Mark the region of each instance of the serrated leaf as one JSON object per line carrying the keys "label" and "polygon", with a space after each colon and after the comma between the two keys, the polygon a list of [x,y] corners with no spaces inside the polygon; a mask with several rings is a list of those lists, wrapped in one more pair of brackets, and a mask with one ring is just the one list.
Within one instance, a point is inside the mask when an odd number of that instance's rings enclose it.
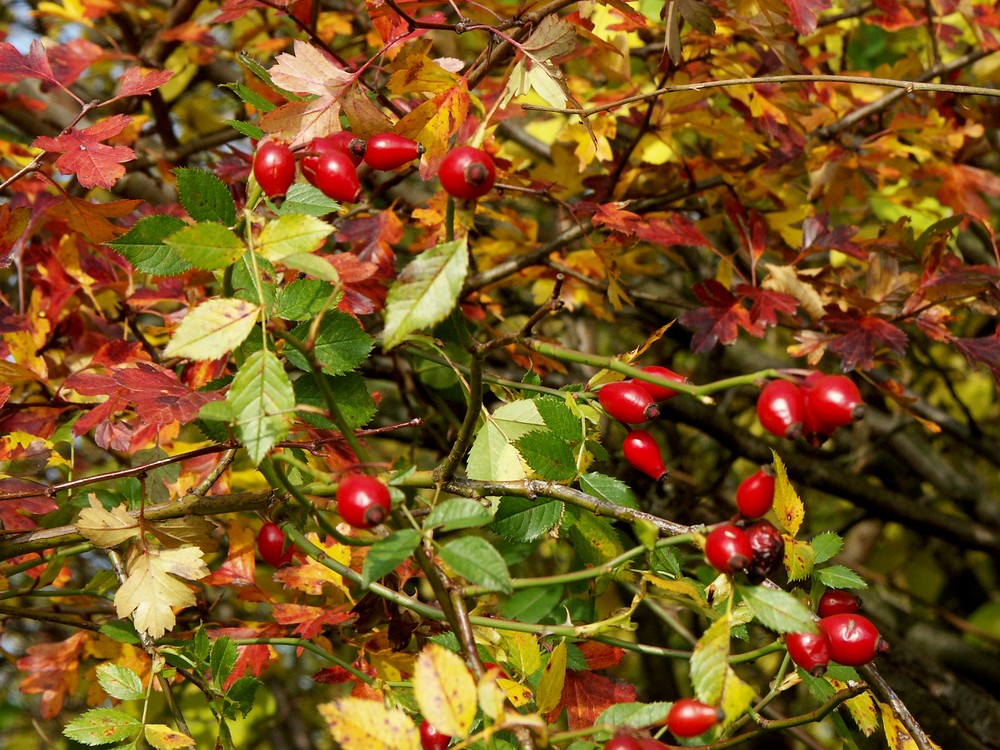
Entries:
{"label": "serrated leaf", "polygon": [[227,88],[234,92],[242,101],[263,113],[269,112],[275,108],[275,104],[260,94],[244,84],[239,82],[221,84],[223,88]]}
{"label": "serrated leaf", "polygon": [[449,542],[442,547],[439,553],[442,560],[456,573],[471,583],[504,593],[510,593],[511,589],[510,575],[505,562],[499,552],[485,539],[475,536],[464,536]]}
{"label": "serrated leaf", "polygon": [[287,435],[296,401],[293,387],[283,366],[274,353],[268,350],[259,350],[250,355],[237,372],[226,398],[227,403],[231,405],[242,443],[255,465],[259,464],[275,444]]}
{"label": "serrated leaf", "polygon": [[302,214],[285,214],[266,224],[261,231],[254,248],[263,256],[275,264],[290,255],[311,253],[321,246],[325,240],[333,231],[333,227],[316,217]]}
{"label": "serrated leaf", "polygon": [[183,220],[177,217],[165,215],[154,215],[141,218],[127,233],[107,244],[124,257],[138,270],[154,276],[172,276],[184,273],[194,267],[165,243],[165,239],[186,226]]}
{"label": "serrated leaf", "polygon": [[737,584],[736,588],[756,618],[765,626],[779,633],[794,632],[804,632],[815,633],[817,629],[809,609],[790,593],[780,589],[772,589],[759,586]]}
{"label": "serrated leaf", "polygon": [[487,416],[485,422],[478,430],[467,460],[467,472],[470,478],[488,480],[520,480],[526,477],[523,461],[514,444],[521,436],[544,427],[544,421],[538,410],[534,400],[524,399],[502,405],[491,415]]}
{"label": "serrated leaf", "polygon": [[305,182],[296,182],[289,188],[281,205],[275,210],[279,215],[300,214],[321,217],[332,213],[339,209],[339,203],[327,197],[317,188]]}
{"label": "serrated leaf", "polygon": [[391,572],[408,559],[422,538],[420,532],[414,529],[402,529],[392,532],[389,536],[379,539],[369,548],[362,567],[362,585],[366,586]]}
{"label": "serrated leaf", "polygon": [[389,289],[386,304],[386,319],[383,337],[383,349],[387,351],[399,345],[407,336],[443,321],[455,307],[468,271],[468,255],[467,238],[463,238],[428,249],[415,258],[402,272]]}
{"label": "serrated leaf", "polygon": [[324,310],[332,307],[341,294],[328,282],[315,279],[298,279],[281,288],[278,295],[275,316],[281,319],[299,321],[310,320]]}
{"label": "serrated leaf", "polygon": [[349,697],[318,705],[319,713],[327,724],[334,741],[344,750],[421,750],[419,731],[409,716],[400,709],[387,707],[381,700],[369,700],[360,698]]}
{"label": "serrated leaf", "polygon": [[177,168],[172,171],[176,177],[179,201],[194,221],[218,222],[227,227],[236,224],[236,207],[228,187],[214,174],[204,170],[189,168]]}
{"label": "serrated leaf", "polygon": [[276,274],[273,265],[266,259],[255,253],[246,253],[233,264],[231,274],[232,296],[261,306],[266,310],[273,309],[277,293]]}
{"label": "serrated leaf", "polygon": [[262,129],[252,124],[238,120],[226,119],[224,122],[245,137],[256,140],[261,140],[267,135]]}
{"label": "serrated leaf", "polygon": [[[347,425],[352,429],[361,427],[369,422],[376,412],[376,405],[367,388],[365,379],[357,373],[347,373],[339,376],[319,375],[325,380],[324,388],[329,390]],[[296,402],[325,412],[327,407],[323,392],[314,377],[299,377],[293,383]],[[299,410],[299,416],[308,423],[324,429],[339,429],[336,423],[330,418],[313,411]]]}
{"label": "serrated leaf", "polygon": [[704,632],[695,645],[690,661],[690,673],[693,689],[699,700],[710,705],[718,704],[722,696],[725,683],[730,647],[730,634],[731,622],[728,615],[724,615],[718,619]]}
{"label": "serrated leaf", "polygon": [[584,434],[581,420],[567,405],[565,400],[560,398],[546,396],[534,400],[537,409],[547,427],[557,436],[568,442],[579,442],[584,438]]}
{"label": "serrated leaf", "polygon": [[780,527],[791,537],[795,537],[798,533],[805,515],[804,505],[789,480],[783,463],[777,452],[772,449],[775,484],[773,509]]}
{"label": "serrated leaf", "polygon": [[636,510],[640,510],[638,499],[632,489],[624,482],[616,478],[596,472],[588,472],[580,476],[580,489],[586,493],[611,503]]}
{"label": "serrated leaf", "polygon": [[566,482],[573,480],[577,474],[575,455],[567,442],[549,431],[535,431],[527,434],[518,439],[515,444],[516,449],[534,476],[545,481]]}
{"label": "serrated leaf", "polygon": [[727,726],[741,717],[754,699],[757,691],[741,679],[727,663],[725,670],[725,676],[721,699],[718,704],[724,712],[723,726]]}
{"label": "serrated leaf", "polygon": [[833,558],[839,553],[843,546],[843,539],[839,535],[831,531],[818,534],[810,541],[815,553],[815,564],[821,564]]}
{"label": "serrated leaf", "polygon": [[209,662],[213,681],[217,686],[221,686],[225,683],[235,666],[238,656],[237,646],[229,636],[220,636],[212,643]]}
{"label": "serrated leaf", "polygon": [[116,594],[114,602],[119,617],[132,616],[136,629],[156,639],[172,628],[176,621],[173,607],[183,608],[195,604],[195,598],[190,588],[179,579],[197,580],[207,575],[209,571],[202,557],[202,551],[195,547],[185,547],[174,549],[149,548],[134,551],[127,561],[127,578]]}
{"label": "serrated leaf", "polygon": [[248,336],[256,323],[260,309],[258,305],[243,300],[222,298],[214,298],[201,303],[184,317],[163,351],[164,358],[179,357],[195,360],[214,360],[236,349]]}
{"label": "serrated leaf", "polygon": [[[646,703],[634,702],[615,704],[604,710],[598,717],[595,726],[610,726],[618,728],[628,728],[641,729],[665,724],[671,706],[670,702],[660,702]],[[595,740],[607,740],[613,735],[609,732],[595,733]]]}
{"label": "serrated leaf", "polygon": [[539,713],[544,715],[560,704],[565,683],[567,664],[567,648],[565,640],[561,640],[557,646],[553,649],[543,670],[535,693],[536,707]]}
{"label": "serrated leaf", "polygon": [[534,500],[518,497],[502,497],[493,521],[489,527],[491,531],[508,540],[517,543],[529,543],[543,536],[556,527],[562,518],[564,507],[560,501],[550,500]]}
{"label": "serrated leaf", "polygon": [[116,642],[137,645],[141,643],[139,636],[131,622],[127,621],[114,621],[103,624],[100,629],[100,634]]}
{"label": "serrated leaf", "polygon": [[96,672],[99,684],[110,697],[121,700],[139,700],[145,697],[141,679],[134,671],[126,667],[111,663],[106,663],[97,667]]}
{"label": "serrated leaf", "polygon": [[[325,372],[334,375],[339,375],[353,370],[365,361],[374,344],[373,340],[363,329],[357,319],[350,315],[339,311],[330,311],[324,317],[313,343],[313,353]],[[298,351],[288,347],[285,351],[286,358],[298,368],[306,372],[310,370],[308,363]],[[311,323],[304,323],[294,329],[293,335],[301,341],[306,341],[310,333]]]}
{"label": "serrated leaf", "polygon": [[868,586],[867,582],[852,570],[842,565],[833,565],[825,568],[817,569],[814,573],[814,577],[828,588],[837,589],[864,589]]}
{"label": "serrated leaf", "polygon": [[[562,599],[564,592],[563,586],[553,585],[528,588],[516,591],[500,603],[499,611],[503,617],[524,622],[537,623],[551,615]],[[525,673],[531,674],[533,670]]]}
{"label": "serrated leaf", "polygon": [[182,258],[193,266],[205,270],[218,270],[226,268],[236,262],[246,250],[243,240],[227,227],[214,222],[203,222],[183,227],[165,239],[165,243],[170,247]]}
{"label": "serrated leaf", "polygon": [[91,494],[88,498],[90,507],[82,510],[75,525],[78,532],[98,547],[111,548],[138,536],[139,532],[138,520],[129,513],[123,503],[111,511],[107,511],[100,503],[95,495]]}
{"label": "serrated leaf", "polygon": [[599,517],[589,512],[568,506],[565,511],[566,520],[571,520],[572,524],[564,523],[564,529],[573,546],[574,551],[586,565],[600,565],[622,554],[624,549],[621,539],[608,519]]}
{"label": "serrated leaf", "polygon": [[[882,721],[882,726],[889,750],[917,750],[921,747],[913,738],[911,733],[895,713],[890,705],[877,701],[877,705]],[[854,708],[850,705],[848,707],[863,733],[867,736],[871,736],[877,728],[878,723],[877,718],[873,715],[869,719],[869,714],[874,714],[868,706],[872,701],[871,695],[867,692],[845,702],[849,704],[856,700],[858,705]],[[940,746],[928,739],[927,746],[928,750],[941,750]],[[865,716],[864,723],[860,720],[861,716]],[[863,700],[857,701],[858,697]]]}
{"label": "serrated leaf", "polygon": [[252,709],[256,695],[263,684],[261,680],[251,675],[246,675],[237,679],[226,692],[227,701],[245,718]]}
{"label": "serrated leaf", "polygon": [[477,695],[475,680],[462,658],[458,654],[432,642],[422,650],[417,660],[413,676],[414,693],[421,713],[439,732],[455,737],[466,737],[476,717]]}
{"label": "serrated leaf", "polygon": [[70,721],[63,729],[63,735],[76,742],[91,746],[103,745],[127,740],[140,731],[142,725],[139,720],[116,708],[95,708],[87,711],[82,715]]}
{"label": "serrated leaf", "polygon": [[147,743],[157,750],[176,750],[180,748],[195,747],[196,743],[194,739],[163,724],[147,724],[144,728],[144,735]]}
{"label": "serrated leaf", "polygon": [[481,503],[467,498],[451,498],[437,504],[430,512],[424,520],[424,528],[439,528],[443,531],[450,531],[466,528],[481,527],[491,522],[494,515],[490,508],[486,507]]}
{"label": "serrated leaf", "polygon": [[794,581],[802,580],[808,577],[813,573],[815,561],[815,553],[811,543],[785,537],[784,564],[787,571],[789,580]]}

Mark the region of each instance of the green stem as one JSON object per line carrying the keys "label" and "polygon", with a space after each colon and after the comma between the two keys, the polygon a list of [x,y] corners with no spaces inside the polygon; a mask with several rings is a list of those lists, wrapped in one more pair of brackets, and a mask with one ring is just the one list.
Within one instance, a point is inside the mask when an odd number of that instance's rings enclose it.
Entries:
{"label": "green stem", "polygon": [[479,419],[480,411],[482,407],[483,363],[478,357],[472,357],[468,382],[469,389],[466,414],[460,427],[458,435],[450,452],[434,471],[435,484],[438,485],[451,479],[459,463],[471,444]]}

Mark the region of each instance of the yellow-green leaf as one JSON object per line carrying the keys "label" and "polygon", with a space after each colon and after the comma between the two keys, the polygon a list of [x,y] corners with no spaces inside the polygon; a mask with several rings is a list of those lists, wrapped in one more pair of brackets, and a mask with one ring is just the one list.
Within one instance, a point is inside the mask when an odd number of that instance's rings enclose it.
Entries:
{"label": "yellow-green leaf", "polygon": [[727,613],[715,621],[702,635],[696,644],[690,662],[690,671],[693,688],[699,700],[707,704],[716,705],[720,700],[724,691],[730,646],[730,619]]}
{"label": "yellow-green leaf", "polygon": [[543,715],[554,709],[560,703],[565,682],[567,662],[567,648],[564,639],[553,650],[548,661],[543,670],[536,693],[536,706],[539,713]]}
{"label": "yellow-green leaf", "polygon": [[738,677],[732,668],[726,664],[724,684],[721,699],[718,705],[722,708],[725,716],[723,724],[727,726],[742,716],[756,696],[756,690]]}
{"label": "yellow-green leaf", "polygon": [[232,351],[244,341],[256,323],[260,307],[243,299],[215,298],[204,302],[189,312],[183,319],[162,353],[165,358],[180,357],[196,360],[213,360]]}
{"label": "yellow-green leaf", "polygon": [[784,563],[790,580],[795,581],[805,579],[811,575],[815,564],[815,553],[811,543],[804,541],[796,540],[785,536]]}
{"label": "yellow-green leaf", "polygon": [[259,464],[274,444],[288,433],[292,411],[295,405],[295,397],[292,385],[281,363],[273,353],[267,350],[257,350],[245,361],[235,376],[226,400],[232,407],[243,444],[255,465]]}
{"label": "yellow-green leaf", "polygon": [[290,255],[310,253],[318,248],[333,231],[333,227],[317,217],[301,214],[287,214],[267,223],[261,232],[257,241],[256,250],[264,257],[275,264]]}
{"label": "yellow-green leaf", "polygon": [[461,737],[466,736],[471,728],[476,715],[477,701],[478,696],[475,681],[464,661],[459,655],[437,644],[428,644],[418,658],[414,672],[413,681],[415,695],[422,714],[436,728],[444,734]]}
{"label": "yellow-green leaf", "polygon": [[327,724],[334,741],[345,750],[421,750],[420,738],[418,729],[408,715],[399,709],[388,707],[381,701],[349,697],[318,705],[319,712]]}
{"label": "yellow-green leaf", "polygon": [[145,738],[148,744],[157,750],[178,750],[179,748],[194,747],[196,743],[194,739],[163,724],[151,724],[144,727]]}
{"label": "yellow-green leaf", "polygon": [[206,270],[222,269],[235,263],[245,252],[246,247],[241,239],[229,229],[215,222],[202,222],[186,226],[175,232],[164,240],[165,244],[172,248],[178,255],[193,266]]}
{"label": "yellow-green leaf", "polygon": [[805,513],[803,503],[789,480],[783,463],[777,453],[772,450],[775,476],[775,487],[773,509],[779,524],[792,538],[796,536],[804,519]]}

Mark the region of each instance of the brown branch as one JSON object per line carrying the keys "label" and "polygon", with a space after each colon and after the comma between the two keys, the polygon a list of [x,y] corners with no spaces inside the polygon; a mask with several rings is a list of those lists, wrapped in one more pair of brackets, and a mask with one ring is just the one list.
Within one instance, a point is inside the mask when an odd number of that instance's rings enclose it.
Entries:
{"label": "brown branch", "polygon": [[866,679],[878,699],[888,705],[899,720],[907,729],[912,739],[920,750],[933,750],[935,746],[910,711],[872,664],[868,664],[858,668],[859,673]]}

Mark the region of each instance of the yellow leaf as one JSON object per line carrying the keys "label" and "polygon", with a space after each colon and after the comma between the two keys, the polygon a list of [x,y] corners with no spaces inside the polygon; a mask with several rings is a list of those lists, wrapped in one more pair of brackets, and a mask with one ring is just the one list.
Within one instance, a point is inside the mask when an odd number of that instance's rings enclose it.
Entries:
{"label": "yellow leaf", "polygon": [[78,0],[63,0],[62,4],[47,1],[39,2],[32,15],[48,17],[56,17],[71,22],[79,23],[88,27],[93,27],[93,22],[87,17],[85,5]]}
{"label": "yellow leaf", "polygon": [[789,480],[783,463],[777,453],[772,449],[775,478],[775,485],[773,509],[779,524],[792,538],[796,536],[804,519],[805,512],[803,503]]}
{"label": "yellow leaf", "polygon": [[439,731],[450,736],[465,737],[471,728],[476,715],[477,693],[475,681],[461,656],[437,644],[430,644],[422,650],[417,662],[413,678],[414,692],[422,714]]}
{"label": "yellow leaf", "polygon": [[204,302],[188,312],[163,351],[164,358],[180,357],[196,360],[213,360],[233,350],[245,340],[256,323],[260,306],[244,300],[221,298],[213,298]]}
{"label": "yellow leaf", "polygon": [[89,497],[90,508],[83,509],[80,513],[75,527],[80,534],[99,547],[106,548],[111,548],[137,536],[139,532],[137,519],[127,512],[125,504],[121,504],[111,511],[105,510],[93,493]]}
{"label": "yellow leaf", "polygon": [[727,665],[724,685],[721,699],[719,705],[723,710],[725,717],[722,723],[727,726],[742,716],[755,697],[756,691],[753,687],[742,681],[736,674],[732,668]]}
{"label": "yellow leaf", "polygon": [[114,602],[119,617],[132,616],[136,629],[156,639],[172,628],[176,621],[172,607],[186,607],[195,603],[195,598],[189,587],[177,577],[196,581],[209,573],[199,548],[189,546],[175,549],[165,549],[154,547],[134,550],[127,562],[128,577],[116,594]]}
{"label": "yellow leaf", "polygon": [[535,636],[529,633],[510,631],[498,631],[501,644],[506,656],[503,661],[513,666],[519,674],[526,675],[534,674],[542,665],[540,648]]}
{"label": "yellow leaf", "polygon": [[499,668],[492,668],[479,683],[477,689],[479,706],[485,715],[495,722],[502,718],[506,701],[506,695],[504,689],[500,686],[498,678],[500,672]]}
{"label": "yellow leaf", "polygon": [[564,639],[553,650],[548,661],[543,670],[536,693],[536,706],[539,713],[543,715],[554,709],[560,703],[565,682],[567,659],[567,647]]}
{"label": "yellow leaf", "polygon": [[[878,705],[881,712],[883,727],[889,750],[917,750],[918,746],[906,728],[888,705],[879,702]],[[937,744],[929,741],[929,747],[941,750]]]}
{"label": "yellow leaf", "polygon": [[419,730],[402,710],[387,707],[379,701],[348,697],[318,706],[318,710],[327,724],[333,739],[345,750],[421,750]]}
{"label": "yellow leaf", "polygon": [[728,615],[723,615],[704,632],[694,647],[690,662],[691,681],[698,699],[705,703],[713,705],[718,704],[722,697],[726,685],[728,662],[730,647],[730,632],[731,622]]}
{"label": "yellow leaf", "polygon": [[179,748],[194,747],[196,743],[194,739],[163,724],[152,724],[145,726],[144,731],[146,740],[149,745],[158,750],[176,750]]}
{"label": "yellow leaf", "polygon": [[[858,727],[866,736],[870,736],[878,727],[878,710],[876,702],[870,692],[866,692],[845,701],[843,705],[847,708]],[[847,689],[847,683],[836,679],[827,674],[823,678],[838,691]]]}
{"label": "yellow leaf", "polygon": [[804,579],[811,575],[814,566],[815,554],[813,547],[809,542],[796,540],[784,535],[785,546],[784,555],[784,564],[788,573],[789,580],[795,581]]}
{"label": "yellow leaf", "polygon": [[[350,597],[350,590],[345,585],[341,575],[312,558],[307,558],[304,564],[284,567],[274,574],[274,579],[279,581],[287,587],[313,595],[321,595],[325,585],[331,585]],[[350,564],[351,548],[334,540],[325,543],[321,542],[315,533],[309,533],[307,539],[324,551],[329,558],[346,566]]]}

